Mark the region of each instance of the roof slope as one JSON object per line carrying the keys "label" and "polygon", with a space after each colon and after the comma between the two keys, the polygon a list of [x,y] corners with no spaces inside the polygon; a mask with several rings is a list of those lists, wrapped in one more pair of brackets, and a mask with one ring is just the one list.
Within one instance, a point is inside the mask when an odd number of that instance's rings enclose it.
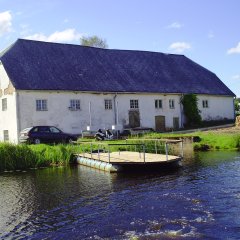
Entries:
{"label": "roof slope", "polygon": [[165,54],[161,53],[142,51],[118,50],[103,49],[88,47],[77,45],[53,43],[18,39],[8,50],[4,52],[0,58],[14,87],[21,90],[59,90],[109,92],[136,92],[169,93],[191,93],[200,94],[235,95],[232,91],[226,87],[216,75],[182,55]]}

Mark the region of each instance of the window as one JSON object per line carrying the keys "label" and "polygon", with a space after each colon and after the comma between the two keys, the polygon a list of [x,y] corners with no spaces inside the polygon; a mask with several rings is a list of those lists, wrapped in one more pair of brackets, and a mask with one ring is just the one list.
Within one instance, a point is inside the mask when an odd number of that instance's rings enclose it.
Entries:
{"label": "window", "polygon": [[71,100],[70,101],[70,105],[69,109],[73,111],[74,111],[80,110],[80,100],[78,99],[73,99]]}
{"label": "window", "polygon": [[36,111],[47,111],[47,100],[43,99],[39,100],[36,100]]}
{"label": "window", "polygon": [[105,109],[107,110],[111,110],[112,108],[112,100],[110,99],[106,99],[104,100],[105,104]]}
{"label": "window", "polygon": [[50,127],[50,132],[53,133],[61,133],[61,132],[58,128],[54,127]]}
{"label": "window", "polygon": [[9,140],[9,134],[8,130],[3,130],[3,132],[4,142],[8,142]]}
{"label": "window", "polygon": [[209,107],[208,102],[208,100],[203,100],[202,103],[203,108],[208,108]]}
{"label": "window", "polygon": [[158,109],[162,108],[162,100],[160,99],[156,99],[155,102],[155,108]]}
{"label": "window", "polygon": [[133,109],[138,109],[139,107],[139,105],[138,100],[130,100],[130,108]]}
{"label": "window", "polygon": [[2,101],[2,111],[6,111],[7,109],[7,98],[3,98]]}
{"label": "window", "polygon": [[174,99],[170,99],[169,102],[169,107],[170,109],[174,109],[175,108],[175,104]]}

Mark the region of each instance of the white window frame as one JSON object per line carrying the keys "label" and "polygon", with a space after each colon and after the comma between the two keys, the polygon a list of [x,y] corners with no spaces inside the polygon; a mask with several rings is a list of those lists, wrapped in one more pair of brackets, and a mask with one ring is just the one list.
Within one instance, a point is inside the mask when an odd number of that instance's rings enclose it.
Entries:
{"label": "white window frame", "polygon": [[70,102],[69,110],[74,111],[80,111],[81,109],[80,99],[71,99]]}
{"label": "white window frame", "polygon": [[209,108],[209,101],[207,100],[202,100],[202,107],[205,108]]}
{"label": "white window frame", "polygon": [[130,102],[130,109],[139,109],[139,100],[137,99],[131,99]]}
{"label": "white window frame", "polygon": [[169,108],[171,109],[175,109],[175,100],[173,99],[169,99]]}
{"label": "white window frame", "polygon": [[3,138],[4,142],[9,142],[9,131],[7,130],[3,130]]}
{"label": "white window frame", "polygon": [[104,103],[105,110],[112,110],[113,106],[112,103],[112,99],[106,99],[105,98]]}
{"label": "white window frame", "polygon": [[48,111],[47,103],[47,99],[36,99],[36,111]]}
{"label": "white window frame", "polygon": [[162,99],[155,99],[155,109],[162,109]]}
{"label": "white window frame", "polygon": [[7,98],[3,98],[2,101],[2,111],[6,111],[7,109]]}

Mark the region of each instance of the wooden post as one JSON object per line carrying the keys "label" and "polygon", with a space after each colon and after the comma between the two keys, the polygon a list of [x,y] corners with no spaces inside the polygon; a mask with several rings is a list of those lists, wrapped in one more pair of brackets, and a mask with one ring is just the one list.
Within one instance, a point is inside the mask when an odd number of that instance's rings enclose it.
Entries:
{"label": "wooden post", "polygon": [[166,157],[166,161],[168,161],[168,144],[169,143],[165,142],[165,147]]}

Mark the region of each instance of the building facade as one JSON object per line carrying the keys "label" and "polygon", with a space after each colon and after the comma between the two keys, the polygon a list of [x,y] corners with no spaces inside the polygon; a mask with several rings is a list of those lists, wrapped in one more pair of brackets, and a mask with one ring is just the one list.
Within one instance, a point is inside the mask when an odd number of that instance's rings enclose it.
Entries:
{"label": "building facade", "polygon": [[[180,79],[176,79],[175,74],[172,81],[172,88],[168,81],[171,76],[169,72],[174,66],[166,67],[159,61],[154,68],[151,77],[150,67],[144,72],[145,66],[134,56],[127,56],[119,50],[108,50],[89,48],[77,46],[80,51],[77,56],[83,54],[85,58],[72,63],[70,60],[74,61],[73,56],[68,60],[63,56],[56,57],[56,64],[45,56],[51,56],[51,51],[61,50],[66,48],[71,52],[72,45],[46,43],[24,40],[18,40],[13,46],[0,57],[0,97],[1,101],[0,122],[0,141],[18,142],[19,132],[25,128],[36,125],[53,125],[67,132],[79,134],[90,126],[91,130],[104,129],[110,128],[114,125],[116,129],[121,130],[125,128],[146,127],[159,131],[182,128],[184,123],[184,116],[181,101],[182,94],[195,93],[198,98],[198,105],[203,120],[213,120],[234,119],[234,108],[233,99],[234,95],[215,75],[209,74],[209,71],[190,62],[188,68],[180,69]],[[191,80],[195,75],[189,77],[189,71],[197,70],[201,72],[200,80],[209,78],[209,82],[215,80],[215,88],[209,92],[209,86],[207,80],[199,83]],[[113,59],[117,58],[117,64],[113,63],[115,70],[108,72],[107,66],[111,69],[109,58],[113,53]],[[39,56],[40,52],[34,52],[39,46],[43,46],[42,51],[48,54],[43,57]],[[143,61],[146,65],[151,60],[160,61],[155,52],[154,57]],[[125,61],[130,58],[139,64],[136,70],[136,65],[130,62],[129,66]],[[104,54],[98,63],[94,55]],[[30,43],[33,54],[25,49]],[[188,63],[188,59],[181,59],[180,63],[176,65],[177,69],[183,60]],[[102,79],[95,81],[95,78],[99,78],[99,74],[103,75]],[[162,76],[168,75],[161,85]],[[183,86],[178,86],[185,77]],[[173,59],[178,62],[178,54]],[[66,62],[60,64],[59,58]],[[90,61],[87,67],[85,61]],[[162,61],[169,61],[168,57]],[[87,50],[87,54],[81,50]],[[153,53],[147,53],[147,57]],[[51,66],[45,68],[46,64]],[[160,84],[156,82],[159,78]],[[120,57],[117,51],[121,52]],[[104,59],[107,65],[103,64]],[[141,56],[141,52],[136,53]],[[166,57],[161,55],[161,59]],[[71,69],[67,69],[72,64]],[[141,76],[145,76],[146,81]],[[21,54],[25,54],[23,58]]]}

